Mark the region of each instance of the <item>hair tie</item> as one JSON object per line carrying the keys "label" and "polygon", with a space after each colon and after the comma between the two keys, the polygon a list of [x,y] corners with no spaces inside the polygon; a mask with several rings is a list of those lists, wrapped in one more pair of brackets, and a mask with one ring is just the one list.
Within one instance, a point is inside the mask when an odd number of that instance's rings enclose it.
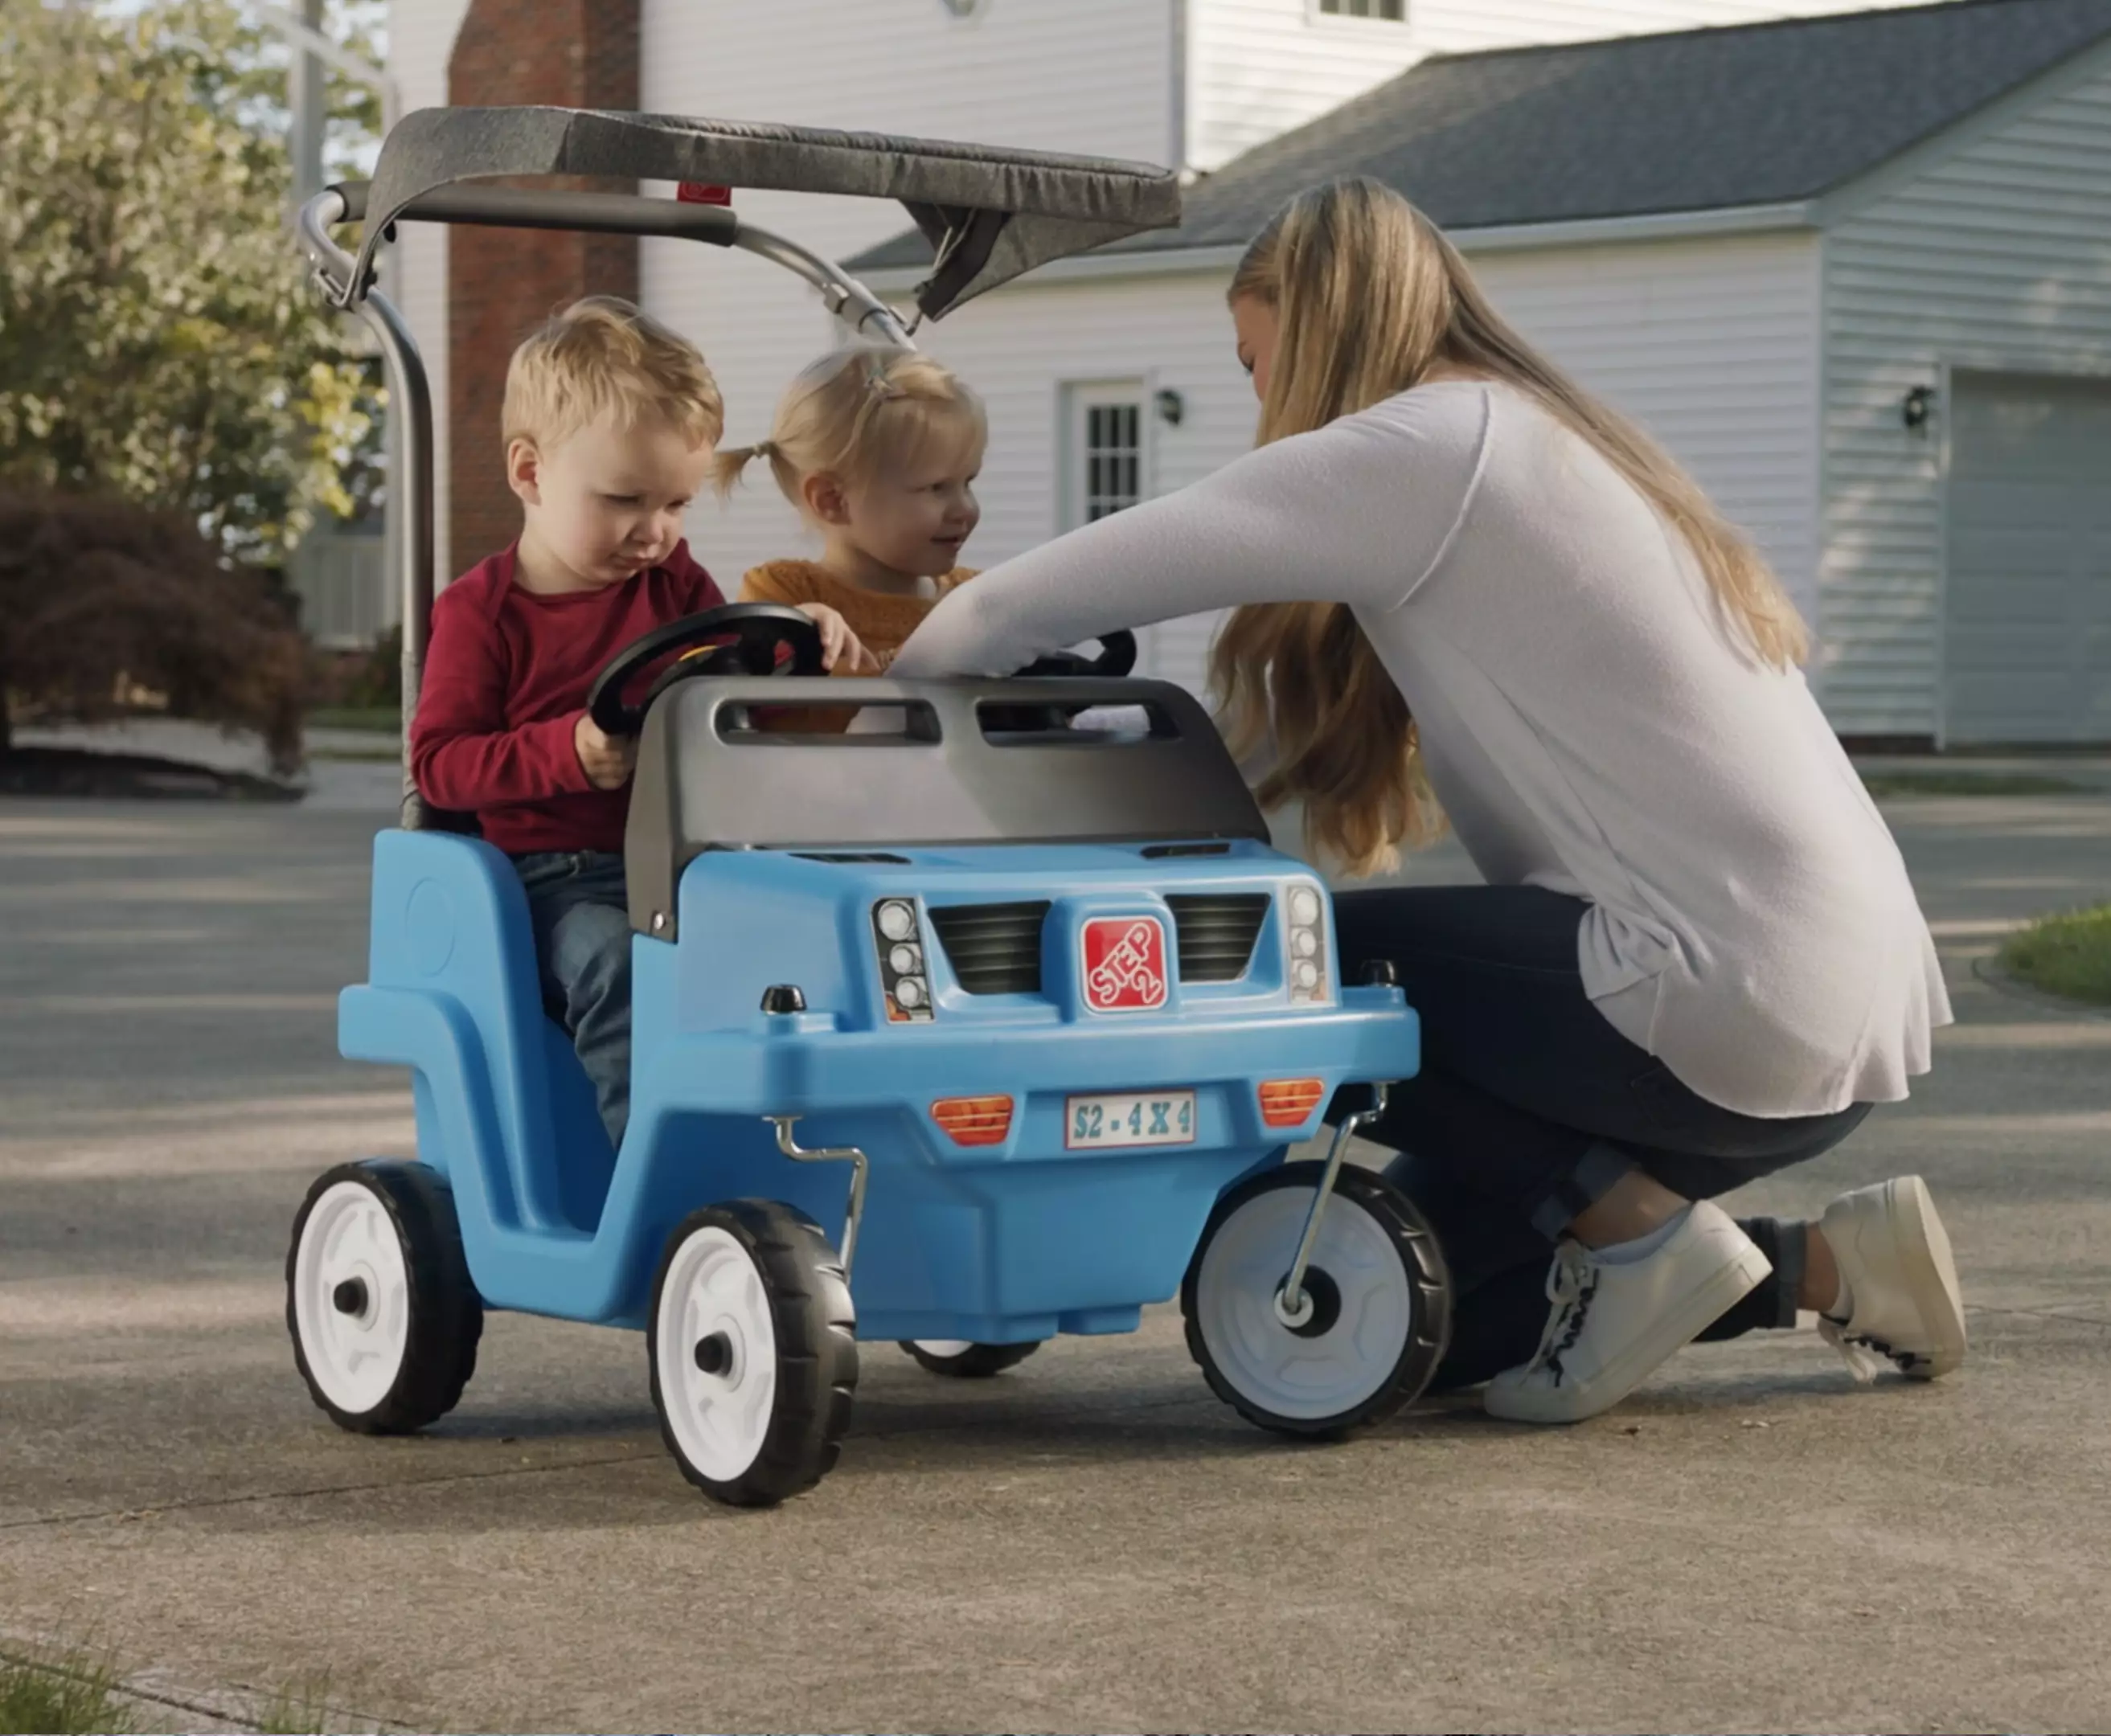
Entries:
{"label": "hair tie", "polygon": [[881,401],[890,401],[906,395],[888,378],[881,365],[874,364],[867,376],[867,391]]}
{"label": "hair tie", "polygon": [[754,444],[749,450],[751,457],[769,460],[777,456],[779,451],[778,444],[771,438],[766,438]]}

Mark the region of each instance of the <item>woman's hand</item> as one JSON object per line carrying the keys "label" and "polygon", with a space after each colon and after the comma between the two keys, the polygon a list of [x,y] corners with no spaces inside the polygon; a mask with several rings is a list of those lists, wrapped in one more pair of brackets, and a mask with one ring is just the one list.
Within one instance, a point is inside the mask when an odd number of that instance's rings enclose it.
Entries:
{"label": "woman's hand", "polygon": [[863,645],[839,612],[824,604],[809,603],[797,605],[819,628],[823,642],[823,664],[828,671],[854,675],[878,673],[879,660]]}

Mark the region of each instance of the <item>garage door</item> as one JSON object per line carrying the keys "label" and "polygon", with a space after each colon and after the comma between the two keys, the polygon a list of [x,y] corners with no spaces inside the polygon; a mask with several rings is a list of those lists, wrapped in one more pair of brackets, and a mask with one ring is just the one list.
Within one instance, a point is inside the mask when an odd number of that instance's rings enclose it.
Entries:
{"label": "garage door", "polygon": [[2111,387],[2014,376],[1960,374],[1954,378],[1947,536],[1945,705],[1947,739],[1954,743],[2111,741]]}

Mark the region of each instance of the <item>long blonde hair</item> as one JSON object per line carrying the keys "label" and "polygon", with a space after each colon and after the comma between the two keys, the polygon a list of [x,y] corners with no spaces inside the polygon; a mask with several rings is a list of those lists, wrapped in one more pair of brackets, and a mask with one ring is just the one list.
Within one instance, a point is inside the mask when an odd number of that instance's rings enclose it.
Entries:
{"label": "long blonde hair", "polygon": [[[1334,180],[1295,196],[1255,237],[1235,272],[1228,300],[1251,299],[1276,311],[1280,331],[1257,428],[1257,445],[1314,429],[1414,387],[1437,369],[1499,379],[1528,394],[1596,451],[1651,504],[1690,548],[1727,624],[1764,663],[1786,669],[1808,654],[1808,632],[1782,586],[1750,541],[1718,512],[1696,483],[1646,433],[1571,383],[1496,315],[1455,246],[1407,200],[1370,178]],[[1256,793],[1265,807],[1303,800],[1308,844],[1356,874],[1391,865],[1401,843],[1421,844],[1441,830],[1441,817],[1427,785],[1410,709],[1345,605],[1295,602],[1246,605],[1235,611],[1213,650],[1212,674],[1233,746],[1242,756],[1272,741],[1275,760]]]}
{"label": "long blonde hair", "polygon": [[942,364],[916,351],[853,342],[830,352],[801,370],[779,403],[769,438],[747,446],[720,449],[714,463],[714,481],[720,495],[730,494],[755,459],[765,459],[779,488],[792,504],[805,511],[801,486],[806,477],[824,473],[851,486],[871,479],[888,464],[913,464],[929,445],[943,439],[970,439],[978,446],[985,436],[984,411],[976,395]]}

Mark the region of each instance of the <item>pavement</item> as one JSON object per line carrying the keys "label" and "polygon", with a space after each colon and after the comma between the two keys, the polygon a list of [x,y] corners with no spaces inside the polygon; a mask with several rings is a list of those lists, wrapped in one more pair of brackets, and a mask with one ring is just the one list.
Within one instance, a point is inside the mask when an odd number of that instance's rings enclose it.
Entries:
{"label": "pavement", "polygon": [[[238,1728],[261,1697],[323,1684],[333,1727],[631,1730],[2082,1729],[2111,1720],[2111,1020],[2011,990],[1977,974],[2006,928],[2039,912],[2111,896],[2111,802],[2102,795],[1901,800],[1888,809],[1945,954],[1959,1013],[1931,1078],[1831,1157],[1740,1197],[1756,1209],[1814,1211],[1837,1189],[1909,1170],[1930,1178],[1957,1246],[1974,1337],[1968,1366],[1936,1385],[1859,1387],[1809,1330],[1689,1348],[1614,1413],[1568,1431],[1500,1426],[1460,1402],[1429,1403],[1344,1445],[1296,1448],[1250,1430],[1208,1394],[1166,1308],[1131,1338],[1061,1340],[995,1382],[947,1385],[885,1345],[868,1346],[842,1462],[817,1490],[772,1512],[733,1513],[696,1498],[662,1453],[636,1336],[494,1315],[464,1403],[426,1437],[373,1442],[329,1427],[295,1377],[282,1317],[285,1235],[308,1180],[338,1160],[412,1149],[404,1078],[335,1058],[334,992],[363,975],[367,853],[393,773],[375,786],[286,809],[192,804],[0,804],[0,1654],[39,1639],[93,1643],[123,1661],[149,1729]],[[1418,860],[1414,878],[1471,877],[1450,850]]]}

